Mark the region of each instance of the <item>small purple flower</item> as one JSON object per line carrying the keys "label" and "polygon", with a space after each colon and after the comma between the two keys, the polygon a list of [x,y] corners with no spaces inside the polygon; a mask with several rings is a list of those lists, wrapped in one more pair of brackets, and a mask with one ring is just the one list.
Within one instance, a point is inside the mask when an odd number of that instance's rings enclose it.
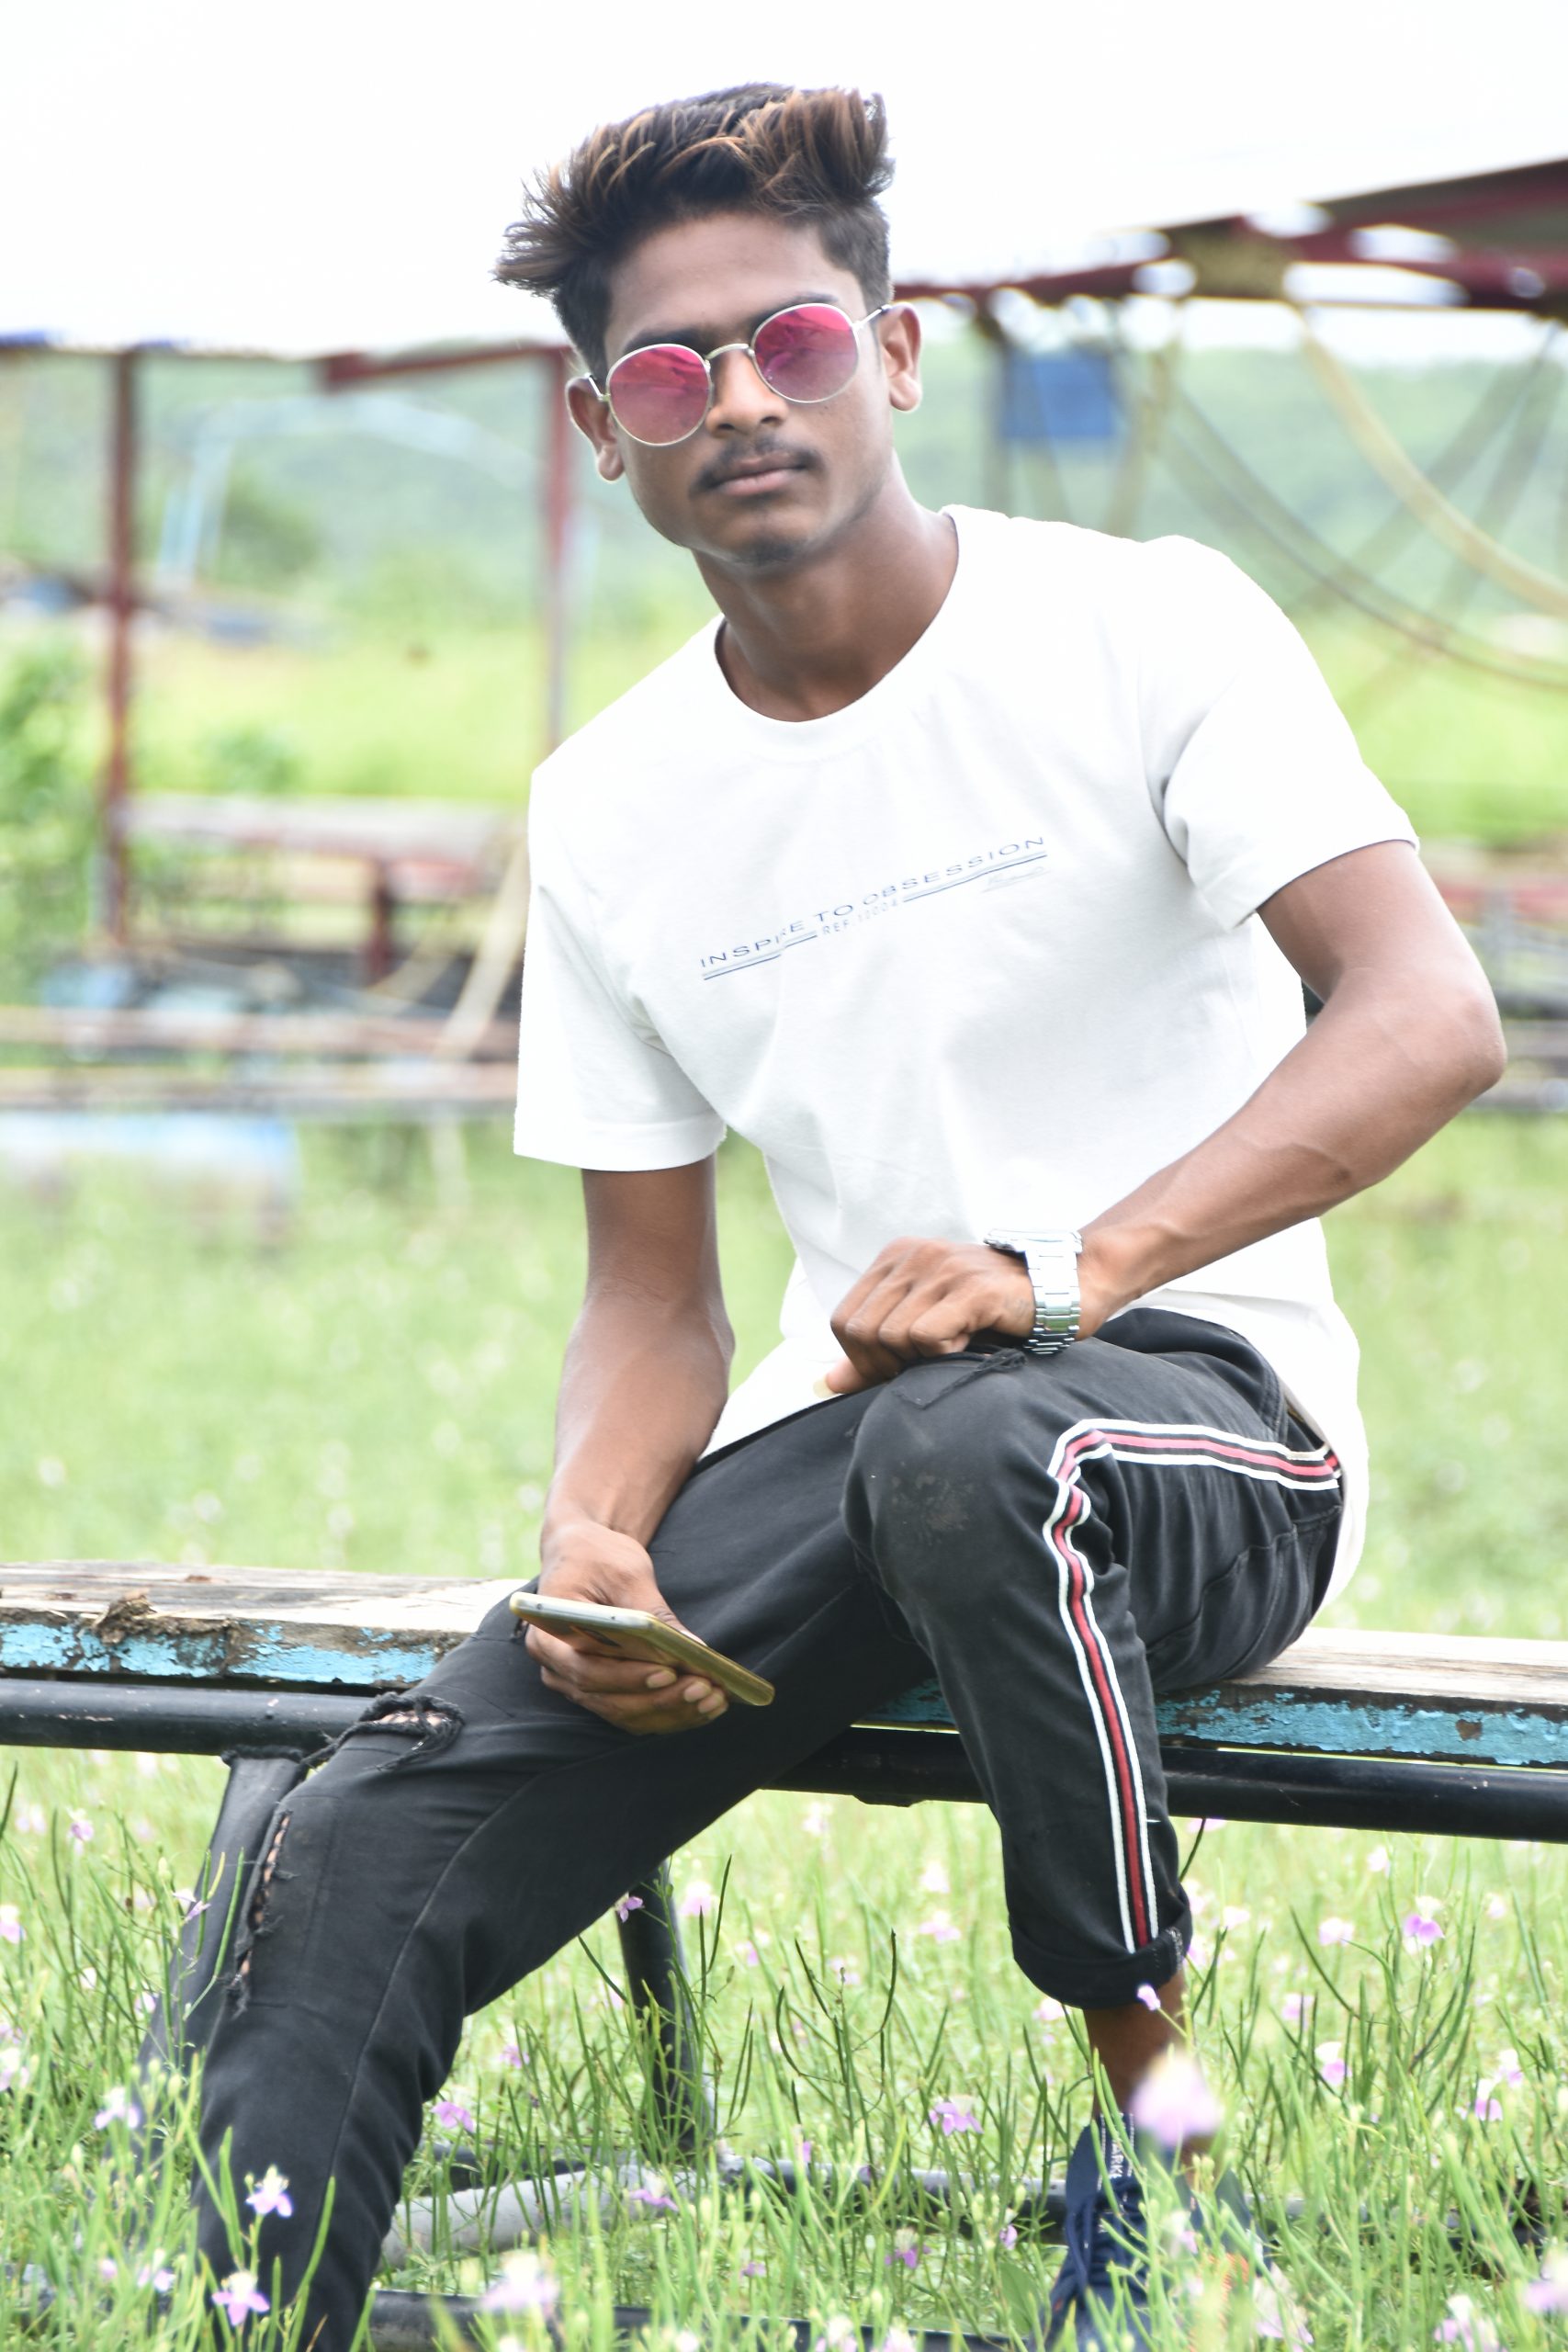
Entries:
{"label": "small purple flower", "polygon": [[141,2112],[123,2087],[115,2086],[106,2094],[104,2106],[95,2114],[95,2127],[103,2131],[117,2122],[123,2123],[130,2130],[135,2130],[141,2121]]}
{"label": "small purple flower", "polygon": [[212,2290],[212,2300],[224,2312],[231,2327],[238,2328],[248,2313],[265,2313],[270,2308],[267,2299],[258,2292],[255,2273],[246,2270],[237,2270],[227,2277],[219,2287]]}
{"label": "small purple flower", "polygon": [[1540,2278],[1527,2284],[1522,2290],[1522,2300],[1529,2310],[1539,2313],[1553,2313],[1568,2312],[1568,2252],[1555,2247],[1545,2256]]}
{"label": "small purple flower", "polygon": [[660,2174],[649,2172],[641,2182],[626,2190],[628,2201],[640,2204],[650,2211],[675,2211],[675,2200],[667,2192],[666,2185]]}
{"label": "small purple flower", "polygon": [[843,2314],[834,2314],[827,2321],[823,2335],[815,2339],[812,2352],[861,2352],[862,2339],[860,2330],[852,2320]]}
{"label": "small purple flower", "polygon": [[680,1916],[686,1917],[708,1916],[716,1909],[716,1896],[711,1884],[698,1876],[689,1883],[680,1904]]}
{"label": "small purple flower", "polygon": [[1467,2352],[1500,2352],[1500,2339],[1494,2325],[1468,2295],[1457,2294],[1448,2299],[1448,2317],[1434,2329],[1434,2339],[1438,2342],[1460,2345]]}
{"label": "small purple flower", "polygon": [[1477,2086],[1472,2112],[1477,2120],[1487,2122],[1503,2120],[1503,2107],[1494,2095],[1495,2084],[1493,2078],[1483,2076]]}
{"label": "small purple flower", "polygon": [[450,2098],[444,2098],[436,2102],[433,2109],[434,2120],[445,2129],[472,2131],[475,2127],[476,2120],[471,2110],[459,2101]]}
{"label": "small purple flower", "polygon": [[1200,1828],[1205,1833],[1216,1832],[1229,1826],[1227,1817],[1218,1816],[1204,1816],[1200,1823]]}
{"label": "small purple flower", "polygon": [[1283,2020],[1291,2024],[1299,2023],[1307,2007],[1310,1996],[1298,1991],[1292,1991],[1284,1996],[1280,2004],[1280,2014]]}
{"label": "small purple flower", "polygon": [[1136,1987],[1135,1997],[1149,2012],[1154,2013],[1159,2011],[1161,2005],[1158,1994],[1151,1984],[1145,1983]]}
{"label": "small purple flower", "polygon": [[516,2039],[510,2039],[502,2044],[500,2055],[502,2064],[509,2068],[519,2071],[530,2062]]}
{"label": "small purple flower", "polygon": [[77,1844],[85,1846],[92,1841],[96,1834],[94,1826],[90,1820],[82,1815],[75,1815],[70,1822],[68,1835]]}
{"label": "small purple flower", "polygon": [[272,2165],[248,2195],[246,2201],[260,2217],[275,2213],[284,2217],[291,2216],[293,2210],[292,2201],[288,2193],[288,2179]]}
{"label": "small purple flower", "polygon": [[1337,2088],[1346,2081],[1347,2069],[1343,2055],[1343,2044],[1337,2041],[1325,2041],[1317,2045],[1314,2053],[1318,2061],[1320,2077],[1327,2086]]}
{"label": "small purple flower", "polygon": [[978,2132],[982,2128],[972,2111],[950,2097],[937,2102],[929,2111],[930,2121],[934,2125],[940,2124],[944,2136],[971,2132]]}
{"label": "small purple flower", "polygon": [[489,2287],[482,2300],[482,2309],[507,2312],[532,2312],[547,2314],[554,2311],[559,2296],[558,2280],[537,2254],[523,2249],[505,2256],[501,2277]]}
{"label": "small purple flower", "polygon": [[939,1945],[960,1939],[961,1930],[953,1924],[946,1909],[934,1910],[929,1918],[918,1924],[915,1933],[929,1936]]}
{"label": "small purple flower", "polygon": [[810,2165],[813,2154],[813,2142],[807,2138],[803,2138],[797,2143],[796,2153],[796,2162],[802,2165]]}
{"label": "small purple flower", "polygon": [[750,2260],[739,2266],[739,2275],[747,2277],[765,2276],[765,2264],[759,2261]]}
{"label": "small purple flower", "polygon": [[150,2289],[159,2293],[167,2293],[174,2288],[175,2278],[174,2270],[164,2264],[162,2249],[156,2249],[149,2262],[143,2265],[136,2273],[136,2285],[140,2288]]}
{"label": "small purple flower", "polygon": [[893,2248],[885,2257],[885,2267],[899,2262],[912,2272],[919,2267],[923,2248],[913,2229],[900,2228],[894,2233]]}
{"label": "small purple flower", "polygon": [[744,1967],[752,1968],[761,1965],[761,1955],[754,1942],[750,1939],[744,1939],[736,1948],[736,1956]]}
{"label": "small purple flower", "polygon": [[1190,2140],[1210,2137],[1218,2128],[1224,2111],[1194,2062],[1183,2053],[1168,2051],[1135,2086],[1128,2111],[1134,2127],[1149,2132],[1165,2147],[1175,2150]]}
{"label": "small purple flower", "polygon": [[1438,1922],[1418,1909],[1407,1914],[1400,1925],[1406,1950],[1413,1952],[1427,1949],[1443,1938],[1444,1931]]}
{"label": "small purple flower", "polygon": [[17,1946],[24,1939],[26,1932],[20,1922],[18,1906],[11,1904],[0,1905],[0,1940]]}
{"label": "small purple flower", "polygon": [[1010,2251],[1017,2245],[1019,2233],[1015,2225],[1009,2222],[998,2233],[998,2244],[1002,2250]]}
{"label": "small purple flower", "polygon": [[645,1907],[644,1899],[628,1892],[618,1899],[615,1906],[617,1919],[624,1924],[633,1913]]}

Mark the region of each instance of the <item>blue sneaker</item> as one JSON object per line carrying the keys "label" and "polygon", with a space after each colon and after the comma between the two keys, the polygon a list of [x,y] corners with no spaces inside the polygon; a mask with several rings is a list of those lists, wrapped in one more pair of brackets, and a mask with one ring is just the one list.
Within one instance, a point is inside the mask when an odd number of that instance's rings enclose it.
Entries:
{"label": "blue sneaker", "polygon": [[[1066,2185],[1066,2253],[1047,2305],[1043,2345],[1080,2352],[1146,2352],[1151,2344],[1150,2240],[1156,2236],[1163,2253],[1167,2298],[1177,2279],[1201,2301],[1227,2307],[1237,2292],[1247,2297],[1254,2341],[1283,2345],[1291,2352],[1305,2352],[1314,2340],[1284,2278],[1272,2264],[1235,2174],[1225,2171],[1201,2199],[1194,2197],[1166,2154],[1139,2136],[1134,2155],[1133,2128],[1124,2117],[1118,2133],[1101,2120],[1085,2127],[1069,2159]],[[1155,2190],[1155,2214],[1147,2211],[1145,2178]]]}
{"label": "blue sneaker", "polygon": [[1053,2286],[1045,2314],[1044,2346],[1071,2345],[1074,2352],[1120,2352],[1128,2345],[1136,2352],[1148,2346],[1147,2239],[1142,2185],[1129,2152],[1133,2130],[1123,2118],[1120,2136],[1100,2120],[1085,2126],[1070,2155],[1066,2180],[1065,2258]]}

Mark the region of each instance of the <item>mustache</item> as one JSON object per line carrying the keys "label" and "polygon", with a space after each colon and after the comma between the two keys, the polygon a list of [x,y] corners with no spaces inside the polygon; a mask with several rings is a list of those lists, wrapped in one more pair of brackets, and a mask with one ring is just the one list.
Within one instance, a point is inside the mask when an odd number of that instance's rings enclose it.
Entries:
{"label": "mustache", "polygon": [[804,470],[814,469],[818,461],[812,454],[781,442],[769,442],[733,451],[712,461],[696,478],[692,486],[693,495],[716,488],[730,478],[739,465],[750,469],[761,470],[768,463]]}

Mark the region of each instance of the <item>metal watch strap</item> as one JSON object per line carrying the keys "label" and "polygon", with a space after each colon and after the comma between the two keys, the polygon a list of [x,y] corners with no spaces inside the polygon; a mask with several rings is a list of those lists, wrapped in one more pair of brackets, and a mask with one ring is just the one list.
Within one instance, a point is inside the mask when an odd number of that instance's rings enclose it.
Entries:
{"label": "metal watch strap", "polygon": [[1042,1354],[1055,1353],[1078,1337],[1081,1301],[1076,1261],[1083,1248],[1080,1234],[1068,1228],[1038,1233],[1020,1230],[992,1230],[984,1236],[986,1245],[1022,1259],[1034,1294],[1034,1322],[1023,1344],[1027,1351]]}

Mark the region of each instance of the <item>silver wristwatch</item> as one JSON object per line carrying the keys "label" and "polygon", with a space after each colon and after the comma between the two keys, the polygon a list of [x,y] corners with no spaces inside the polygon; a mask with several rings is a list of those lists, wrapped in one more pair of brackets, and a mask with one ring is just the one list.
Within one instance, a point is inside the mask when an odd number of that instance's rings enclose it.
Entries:
{"label": "silver wristwatch", "polygon": [[1033,1327],[1022,1344],[1030,1352],[1055,1354],[1078,1336],[1081,1302],[1077,1262],[1082,1250],[1081,1234],[1071,1229],[1043,1232],[994,1228],[983,1237],[986,1245],[1023,1260],[1034,1295],[1035,1308]]}

